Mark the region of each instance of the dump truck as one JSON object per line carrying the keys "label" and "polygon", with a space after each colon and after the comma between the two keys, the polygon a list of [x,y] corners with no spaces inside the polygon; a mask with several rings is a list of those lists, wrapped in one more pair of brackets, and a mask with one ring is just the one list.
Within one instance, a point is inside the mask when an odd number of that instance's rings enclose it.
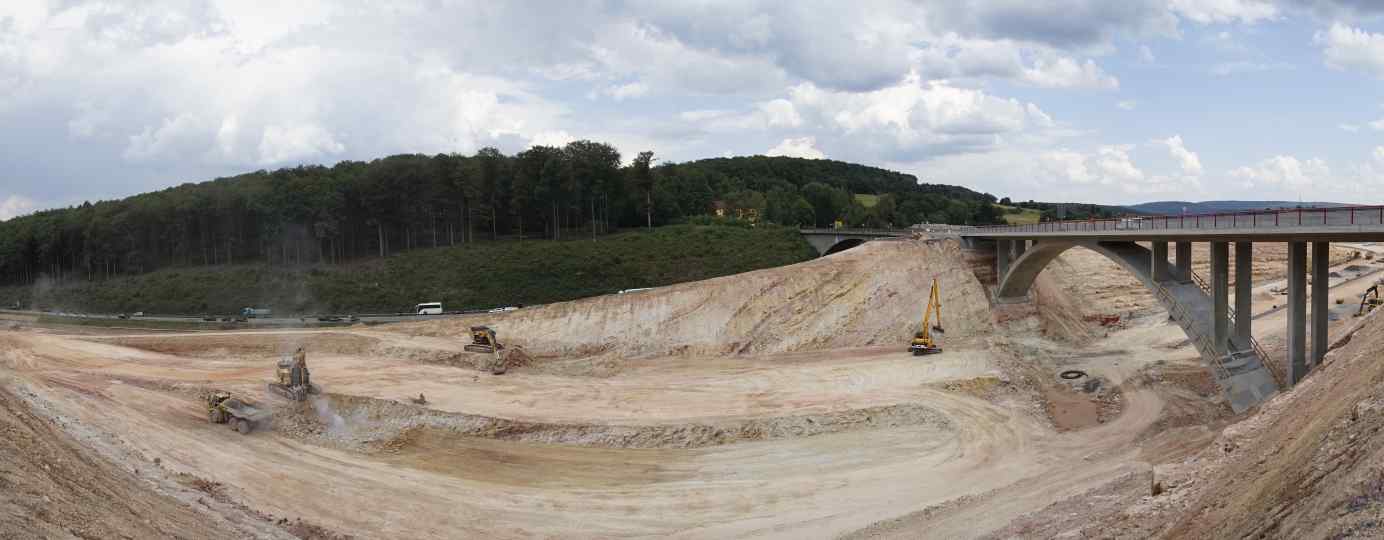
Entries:
{"label": "dump truck", "polygon": [[224,391],[215,391],[208,394],[207,398],[208,418],[211,424],[227,424],[243,435],[248,434],[269,417],[269,412],[258,409],[243,399]]}
{"label": "dump truck", "polygon": [[321,389],[311,382],[310,372],[306,364],[306,356],[304,348],[299,347],[291,358],[286,357],[279,360],[276,367],[276,381],[268,384],[268,390],[272,393],[294,401],[304,401],[309,394],[318,394]]}

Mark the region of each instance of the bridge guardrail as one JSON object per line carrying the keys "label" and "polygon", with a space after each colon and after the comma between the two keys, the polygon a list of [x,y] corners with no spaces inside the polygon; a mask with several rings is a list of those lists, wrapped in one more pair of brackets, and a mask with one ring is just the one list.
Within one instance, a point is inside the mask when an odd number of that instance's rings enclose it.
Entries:
{"label": "bridge guardrail", "polygon": [[1141,216],[1129,216],[1121,218],[1051,221],[1022,225],[992,225],[974,227],[975,232],[1085,232],[1129,230],[1133,231],[1148,230],[1274,228],[1278,227],[1384,225],[1384,205],[1374,206],[1354,206],[1323,208],[1303,208],[1196,214]]}
{"label": "bridge guardrail", "polygon": [[852,234],[863,235],[892,236],[904,236],[912,233],[913,229],[863,229],[859,228],[851,229],[843,228],[839,229],[829,228],[799,228],[800,234],[843,234],[848,235]]}

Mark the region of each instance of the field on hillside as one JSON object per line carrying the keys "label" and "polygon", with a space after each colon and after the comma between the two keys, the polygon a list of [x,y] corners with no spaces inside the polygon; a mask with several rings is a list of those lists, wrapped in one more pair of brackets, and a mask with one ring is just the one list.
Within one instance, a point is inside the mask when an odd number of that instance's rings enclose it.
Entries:
{"label": "field on hillside", "polygon": [[346,264],[291,267],[257,264],[229,266],[175,268],[99,282],[0,288],[0,306],[20,304],[59,310],[107,313],[140,311],[171,314],[232,313],[245,306],[268,307],[283,315],[329,312],[393,312],[407,310],[420,301],[442,301],[449,309],[484,308],[507,305],[547,303],[609,293],[624,289],[667,285],[794,263],[817,256],[795,229],[768,226],[755,228],[677,225],[600,237],[596,240],[577,238],[557,242],[542,240],[483,242],[451,248],[427,249]]}
{"label": "field on hillside", "polygon": [[1001,205],[996,205],[1001,210],[1003,217],[1008,224],[1013,225],[1021,225],[1038,223],[1041,216],[1041,211],[1035,209],[1023,208]]}

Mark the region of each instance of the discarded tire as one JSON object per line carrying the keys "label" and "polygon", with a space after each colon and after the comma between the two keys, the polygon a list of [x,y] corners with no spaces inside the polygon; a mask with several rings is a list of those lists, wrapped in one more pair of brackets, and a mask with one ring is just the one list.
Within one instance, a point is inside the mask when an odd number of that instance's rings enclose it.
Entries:
{"label": "discarded tire", "polygon": [[1059,376],[1063,379],[1069,380],[1073,380],[1081,378],[1087,375],[1084,371],[1078,370],[1067,370],[1060,373]]}

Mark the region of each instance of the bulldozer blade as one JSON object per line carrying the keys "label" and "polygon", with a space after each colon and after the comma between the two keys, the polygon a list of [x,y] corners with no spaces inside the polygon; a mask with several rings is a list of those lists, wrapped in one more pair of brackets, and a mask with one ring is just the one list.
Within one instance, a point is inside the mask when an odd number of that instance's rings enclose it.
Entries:
{"label": "bulldozer blade", "polygon": [[478,345],[473,344],[469,344],[464,346],[464,350],[472,352],[489,353],[495,352],[495,348],[490,346]]}

